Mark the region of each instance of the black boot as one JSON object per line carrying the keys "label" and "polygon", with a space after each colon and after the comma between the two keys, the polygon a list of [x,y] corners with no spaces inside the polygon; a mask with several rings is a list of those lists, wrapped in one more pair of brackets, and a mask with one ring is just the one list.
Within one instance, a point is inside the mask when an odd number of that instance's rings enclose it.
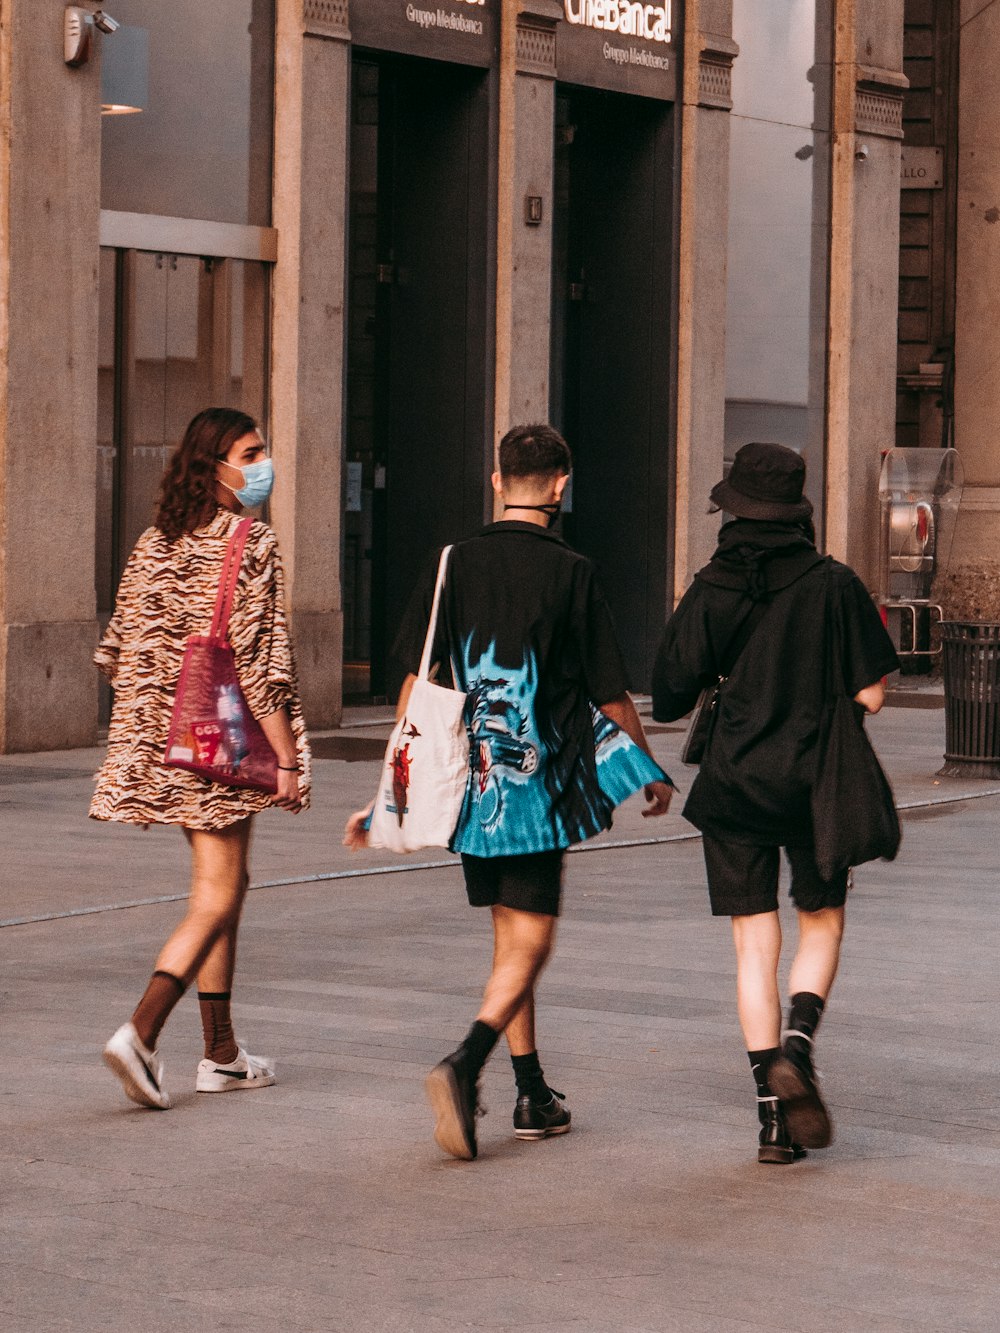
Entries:
{"label": "black boot", "polygon": [[821,1095],[818,1078],[812,1062],[810,1038],[797,1034],[788,1034],[785,1039],[780,1056],[771,1063],[768,1072],[769,1090],[780,1099],[782,1113],[791,1131],[802,1144],[809,1148],[826,1148],[833,1140],[833,1127],[829,1112]]}
{"label": "black boot", "polygon": [[476,1120],[478,1109],[478,1070],[464,1047],[460,1047],[431,1070],[425,1081],[426,1092],[436,1118],[434,1138],[443,1151],[459,1159],[474,1160],[478,1153],[476,1130]]}
{"label": "black boot", "polygon": [[758,1162],[764,1164],[789,1164],[806,1156],[806,1151],[798,1145],[793,1143],[776,1097],[758,1098],[758,1114],[761,1125],[759,1137]]}

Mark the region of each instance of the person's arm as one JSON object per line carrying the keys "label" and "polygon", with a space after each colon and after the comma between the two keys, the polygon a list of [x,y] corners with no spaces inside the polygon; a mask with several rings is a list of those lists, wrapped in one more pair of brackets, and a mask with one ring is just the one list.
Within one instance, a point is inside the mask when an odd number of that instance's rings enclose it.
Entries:
{"label": "person's arm", "polygon": [[[364,850],[369,844],[369,831],[367,824],[374,802],[370,802],[368,806],[351,814],[346,823],[342,843],[352,851]],[[417,678],[415,674],[411,673],[406,676],[401,687],[396,707],[396,722],[400,721],[405,713],[414,682]]]}
{"label": "person's arm", "polygon": [[[641,720],[629,693],[625,692],[618,697],[601,705],[600,711],[626,733],[634,743],[656,762],[648,743]],[[667,813],[674,789],[666,782],[659,781],[648,784],[643,790],[649,804],[643,811],[643,817],[658,817]]]}
{"label": "person's arm", "polygon": [[278,760],[277,789],[271,803],[295,813],[302,809],[298,751],[288,711],[297,694],[297,680],[284,600],[284,576],[276,538],[269,528],[259,527],[247,549],[246,559],[249,575],[245,591],[233,613],[229,628],[240,685],[250,710],[259,723]]}
{"label": "person's arm", "polygon": [[849,573],[841,587],[839,611],[841,617],[844,679],[847,693],[870,715],[879,712],[885,702],[884,677],[901,665],[873,600],[857,576]]}
{"label": "person's arm", "polygon": [[703,591],[696,581],[686,593],[667,622],[654,665],[652,681],[652,716],[658,722],[672,722],[686,716],[695,705],[703,688],[717,678],[715,655],[709,629]]}
{"label": "person's arm", "polygon": [[296,813],[301,809],[297,749],[289,718],[285,707],[259,719],[259,723],[277,757],[278,769],[278,789],[272,803]]}
{"label": "person's arm", "polygon": [[863,706],[868,714],[875,714],[879,712],[885,703],[885,691],[883,683],[879,681],[860,690],[854,697],[854,701]]}

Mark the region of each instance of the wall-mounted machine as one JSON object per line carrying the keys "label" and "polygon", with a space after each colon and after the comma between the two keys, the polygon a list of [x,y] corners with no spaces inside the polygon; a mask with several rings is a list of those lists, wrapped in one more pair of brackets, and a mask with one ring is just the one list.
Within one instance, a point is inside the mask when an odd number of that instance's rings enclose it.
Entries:
{"label": "wall-mounted machine", "polygon": [[880,519],[879,597],[901,657],[930,657],[941,650],[930,648],[928,629],[931,612],[942,618],[941,607],[933,600],[935,579],[948,568],[965,475],[956,449],[894,448],[885,453],[880,479]]}

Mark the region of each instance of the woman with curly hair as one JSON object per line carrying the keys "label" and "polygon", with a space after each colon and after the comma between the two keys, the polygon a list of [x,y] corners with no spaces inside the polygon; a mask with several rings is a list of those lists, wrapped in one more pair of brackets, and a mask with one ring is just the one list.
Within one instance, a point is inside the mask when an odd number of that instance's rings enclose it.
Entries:
{"label": "woman with curly hair", "polygon": [[263,1087],[275,1083],[273,1065],[239,1047],[233,1033],[230,1004],[238,925],[248,882],[248,856],[253,815],[273,803],[296,813],[308,804],[310,760],[284,603],[283,575],[275,534],[264,522],[254,521],[246,539],[229,625],[238,678],[247,703],[275,752],[278,768],[277,794],[222,785],[163,762],[187,638],[209,630],[225,553],[245,507],[254,508],[266,501],[273,483],[273,467],[253,418],[228,408],[211,408],[196,415],[167,465],[154,525],[140,536],[119,585],[114,614],[94,659],[115,689],[106,760],[97,775],[90,813],[93,818],[143,825],[166,824],[182,827],[192,853],[192,882],[186,915],[162,947],[148,986],[132,1016],[108,1041],[103,1057],[134,1103],[161,1109],[170,1107],[156,1042],[167,1017],[192,980],[196,978],[206,1050],[195,1075],[197,1091],[214,1092]]}

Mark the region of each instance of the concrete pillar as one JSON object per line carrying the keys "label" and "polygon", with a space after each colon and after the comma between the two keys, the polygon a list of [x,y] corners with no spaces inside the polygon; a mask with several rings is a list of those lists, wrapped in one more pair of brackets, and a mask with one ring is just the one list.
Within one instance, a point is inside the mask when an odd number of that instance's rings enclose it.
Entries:
{"label": "concrete pillar", "polygon": [[350,127],[350,55],[346,0],[277,0],[275,133],[273,219],[279,238],[273,285],[271,395],[272,442],[277,478],[272,512],[288,575],[293,629],[306,720],[314,727],[338,726],[342,709],[341,490],[342,485],[348,151]]}
{"label": "concrete pillar", "polygon": [[[552,242],[556,52],[556,26],[563,9],[555,0],[530,0],[520,5],[501,5],[497,300],[495,426],[496,443],[512,425],[549,420]],[[525,209],[529,197],[541,200],[541,222],[528,222]]]}
{"label": "concrete pillar", "polygon": [[674,601],[680,599],[698,568],[708,560],[714,550],[719,518],[707,515],[710,488],[722,477],[725,417],[725,382],[726,262],[728,223],[731,65],[739,49],[732,40],[732,0],[687,0],[685,15],[681,112],[680,197],[678,248],[678,317],[674,563]]}
{"label": "concrete pillar", "polygon": [[62,43],[63,0],[0,0],[0,531],[3,537],[0,582],[0,752],[14,752],[88,745],[97,742],[97,679],[90,660],[97,640],[95,593],[95,530],[100,142],[99,37],[90,63],[74,70],[64,65]]}
{"label": "concrete pillar", "polygon": [[831,199],[825,502],[827,551],[850,564],[873,589],[877,576],[878,522],[878,480],[882,452],[893,446],[895,433],[896,321],[898,306],[900,148],[902,137],[902,92],[908,84],[902,72],[903,0],[835,0],[833,44]]}
{"label": "concrete pillar", "polygon": [[946,609],[953,615],[994,618],[1000,613],[997,544],[1000,533],[1000,334],[996,311],[996,294],[1000,280],[1000,134],[996,113],[996,72],[1000,54],[1000,8],[964,0],[960,7],[957,239],[955,370],[955,444],[964,463],[966,483],[954,551],[955,581],[968,585],[965,596]]}

